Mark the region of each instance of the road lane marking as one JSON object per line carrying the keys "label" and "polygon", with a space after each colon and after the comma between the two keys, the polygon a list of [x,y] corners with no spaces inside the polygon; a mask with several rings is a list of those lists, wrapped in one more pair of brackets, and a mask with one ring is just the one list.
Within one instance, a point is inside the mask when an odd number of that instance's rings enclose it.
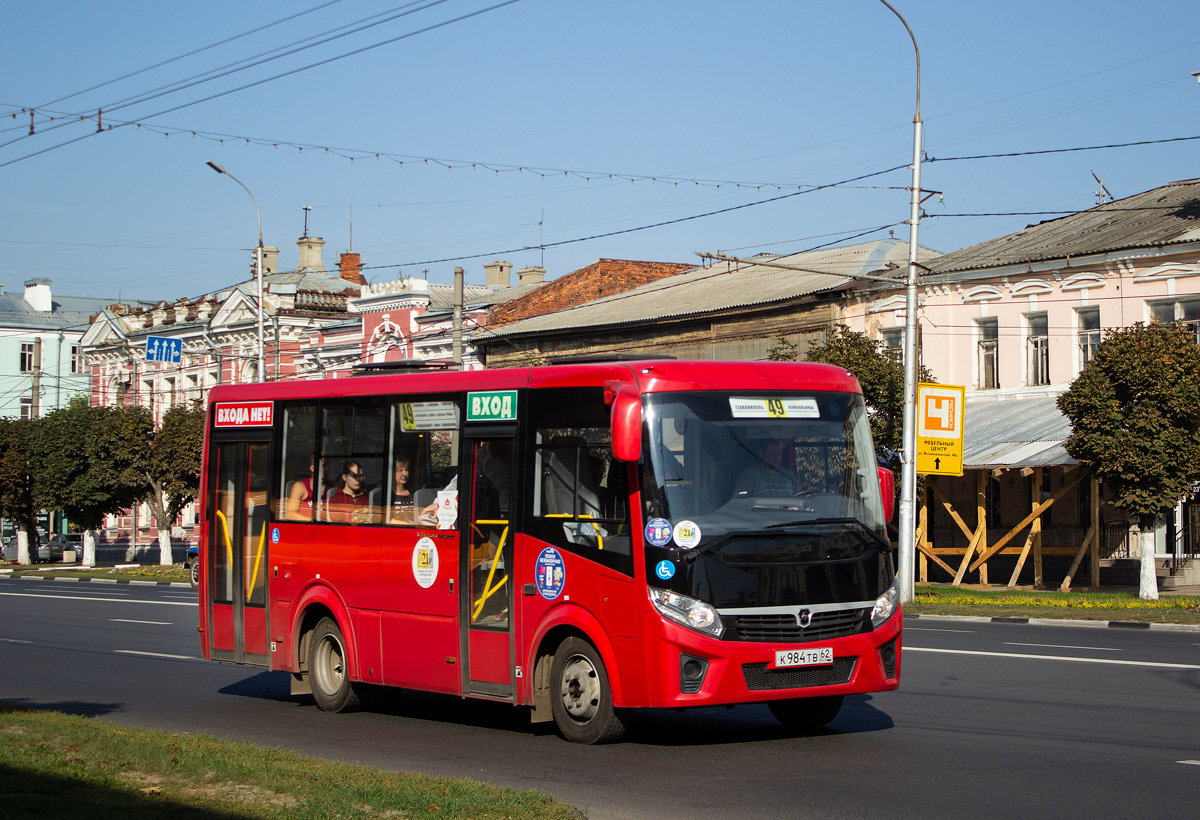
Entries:
{"label": "road lane marking", "polygon": [[1050,648],[1078,649],[1092,651],[1108,651],[1117,652],[1122,650],[1118,648],[1111,648],[1088,646],[1066,645],[1059,645],[1036,643],[1012,642],[1004,642],[1004,645]]}
{"label": "road lane marking", "polygon": [[1181,760],[1176,762],[1180,764],[1192,765],[1196,765],[1200,766],[1200,760]]}
{"label": "road lane marking", "polygon": [[16,639],[6,638],[0,638],[0,642],[12,643],[17,644],[31,644],[34,642],[27,640]]}
{"label": "road lane marking", "polygon": [[115,653],[142,656],[170,659],[189,660],[200,660],[193,656],[177,655],[173,654],[149,652],[133,650],[114,650]]}
{"label": "road lane marking", "polygon": [[112,602],[157,605],[197,607],[196,603],[191,602],[157,601],[145,599],[123,598],[106,598],[87,596],[56,595],[40,593],[26,593],[0,592],[0,596],[21,597],[32,597],[46,599],[55,599]]}
{"label": "road lane marking", "polygon": [[139,624],[152,625],[174,625],[173,622],[165,622],[129,619],[113,618],[108,620],[113,622]]}
{"label": "road lane marking", "polygon": [[923,652],[1005,658],[1067,661],[1072,662],[1159,668],[1200,670],[1200,665],[1126,660],[1103,658],[1088,658],[1064,656],[1029,654],[965,650],[960,650],[905,646],[902,651],[907,652]]}

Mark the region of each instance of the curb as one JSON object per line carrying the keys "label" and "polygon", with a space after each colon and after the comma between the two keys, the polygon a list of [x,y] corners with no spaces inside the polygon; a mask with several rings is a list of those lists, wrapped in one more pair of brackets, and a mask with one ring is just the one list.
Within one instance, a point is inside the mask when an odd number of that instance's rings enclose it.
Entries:
{"label": "curb", "polygon": [[190,582],[132,580],[120,579],[53,577],[24,575],[14,576],[20,580],[35,581],[53,581],[100,584],[175,587],[191,589]]}
{"label": "curb", "polygon": [[1143,630],[1149,629],[1188,632],[1200,632],[1200,625],[1176,624],[1118,621],[1083,620],[1040,618],[967,616],[924,614],[914,614],[904,613],[904,619],[955,622],[1019,624],[1041,626],[1057,626]]}

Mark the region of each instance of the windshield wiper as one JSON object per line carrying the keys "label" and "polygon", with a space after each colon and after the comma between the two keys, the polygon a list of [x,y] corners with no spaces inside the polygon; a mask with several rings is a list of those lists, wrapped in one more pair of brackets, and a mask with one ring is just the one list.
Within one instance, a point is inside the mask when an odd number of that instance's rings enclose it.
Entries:
{"label": "windshield wiper", "polygon": [[870,529],[857,518],[844,517],[838,518],[826,518],[812,518],[766,525],[763,529],[775,529],[813,525],[848,524],[856,525],[864,529]]}

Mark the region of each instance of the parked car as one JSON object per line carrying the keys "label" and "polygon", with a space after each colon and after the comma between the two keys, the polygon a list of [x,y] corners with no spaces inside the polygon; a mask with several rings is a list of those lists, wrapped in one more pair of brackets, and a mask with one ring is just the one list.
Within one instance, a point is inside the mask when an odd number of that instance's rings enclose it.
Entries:
{"label": "parked car", "polygon": [[200,577],[199,556],[199,551],[197,546],[190,546],[186,552],[185,566],[188,570],[191,584],[194,589],[198,589]]}
{"label": "parked car", "polygon": [[81,535],[57,533],[54,537],[44,544],[39,544],[38,551],[38,561],[43,562],[63,561],[65,550],[74,550],[77,561],[81,550]]}
{"label": "parked car", "polygon": [[[18,559],[18,540],[15,534],[3,540],[3,560],[16,562]],[[46,545],[45,537],[42,533],[38,532],[36,539],[36,547],[31,544],[31,558],[35,563],[42,560],[48,560],[42,558]]]}

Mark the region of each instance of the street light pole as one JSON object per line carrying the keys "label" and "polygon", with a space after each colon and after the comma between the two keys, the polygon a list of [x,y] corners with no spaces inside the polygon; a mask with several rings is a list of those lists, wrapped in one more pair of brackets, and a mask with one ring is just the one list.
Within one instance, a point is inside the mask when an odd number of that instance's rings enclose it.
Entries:
{"label": "street light pole", "polygon": [[255,267],[257,286],[257,348],[256,381],[260,382],[265,381],[265,361],[264,332],[263,255],[264,245],[261,224],[261,212],[256,199],[253,194],[247,186],[221,166],[211,160],[205,163],[215,171],[229,177],[245,190],[250,196],[255,205],[258,229],[258,243],[256,248]]}
{"label": "street light pole", "polygon": [[914,597],[916,479],[916,412],[918,303],[917,282],[921,188],[920,178],[922,151],[923,127],[920,111],[920,52],[913,32],[903,17],[887,0],[880,1],[899,18],[912,40],[916,56],[916,103],[913,121],[914,127],[909,248],[909,263],[906,284],[906,308],[904,350],[904,392],[901,493],[899,515],[899,560],[898,575],[901,603],[909,603]]}

